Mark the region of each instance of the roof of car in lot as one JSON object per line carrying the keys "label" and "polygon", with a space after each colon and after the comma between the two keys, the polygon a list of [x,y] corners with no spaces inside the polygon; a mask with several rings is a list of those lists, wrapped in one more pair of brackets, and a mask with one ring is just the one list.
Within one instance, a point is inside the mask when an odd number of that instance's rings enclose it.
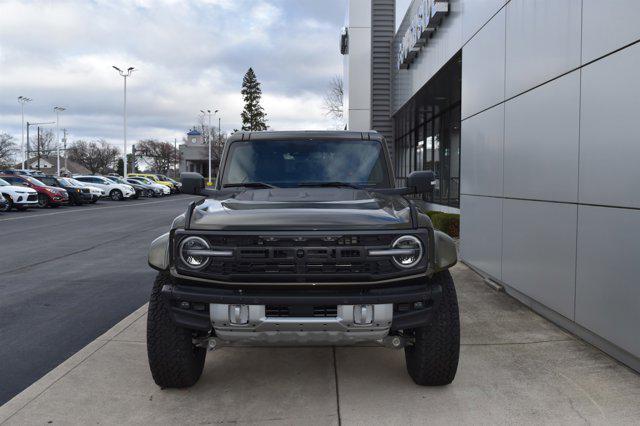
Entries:
{"label": "roof of car in lot", "polygon": [[229,142],[255,140],[293,140],[297,139],[308,140],[338,140],[342,139],[357,140],[374,140],[383,141],[382,135],[374,131],[363,132],[353,131],[313,131],[271,131],[249,132],[236,132],[229,137]]}

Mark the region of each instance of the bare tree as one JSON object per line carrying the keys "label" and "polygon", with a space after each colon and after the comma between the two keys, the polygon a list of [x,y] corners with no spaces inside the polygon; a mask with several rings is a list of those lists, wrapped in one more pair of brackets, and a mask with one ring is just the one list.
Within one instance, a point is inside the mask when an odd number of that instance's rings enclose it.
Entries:
{"label": "bare tree", "polygon": [[41,127],[39,141],[37,131],[30,135],[30,147],[29,157],[32,158],[36,156],[39,148],[40,156],[47,156],[55,154],[57,149],[55,134],[54,130],[50,129],[42,129]]}
{"label": "bare tree", "polygon": [[15,155],[18,153],[18,149],[17,145],[13,136],[7,133],[0,133],[0,166],[8,166],[12,165],[15,159]]}
{"label": "bare tree", "polygon": [[326,111],[326,115],[331,117],[337,120],[341,120],[344,116],[343,111],[343,99],[344,95],[343,90],[343,81],[341,77],[336,75],[330,81],[328,89],[324,96],[324,107]]}
{"label": "bare tree", "polygon": [[174,147],[172,143],[150,139],[139,141],[136,145],[136,150],[141,156],[144,162],[150,166],[158,173],[167,174],[178,159],[179,154],[175,152]]}
{"label": "bare tree", "polygon": [[89,142],[82,140],[76,140],[68,147],[67,152],[68,159],[78,163],[89,169],[91,173],[104,173],[114,166],[120,153],[119,150],[102,139]]}

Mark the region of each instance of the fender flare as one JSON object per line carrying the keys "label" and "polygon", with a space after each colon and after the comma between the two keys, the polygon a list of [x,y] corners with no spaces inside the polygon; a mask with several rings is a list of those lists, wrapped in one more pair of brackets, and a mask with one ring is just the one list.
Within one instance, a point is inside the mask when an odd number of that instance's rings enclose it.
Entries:
{"label": "fender flare", "polygon": [[434,264],[434,268],[436,272],[448,269],[457,263],[457,250],[455,242],[450,236],[439,230],[434,230],[434,245],[435,251]]}
{"label": "fender flare", "polygon": [[152,268],[163,271],[168,269],[170,261],[169,258],[169,251],[170,233],[168,232],[153,240],[150,246],[148,256],[148,263]]}

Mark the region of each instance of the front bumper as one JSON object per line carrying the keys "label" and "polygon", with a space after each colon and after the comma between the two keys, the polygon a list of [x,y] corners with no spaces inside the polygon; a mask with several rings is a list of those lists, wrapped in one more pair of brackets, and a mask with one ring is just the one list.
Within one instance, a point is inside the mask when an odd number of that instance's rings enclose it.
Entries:
{"label": "front bumper", "polygon": [[[410,282],[400,282],[393,286],[366,288],[325,288],[321,289],[295,288],[238,288],[203,286],[182,280],[172,279],[172,284],[163,286],[162,294],[169,301],[173,318],[176,324],[185,328],[202,331],[211,331],[225,340],[244,340],[253,341],[266,339],[272,343],[286,341],[304,344],[310,339],[320,343],[335,343],[339,341],[366,341],[377,340],[394,331],[424,326],[430,322],[435,307],[439,304],[443,288],[424,277]],[[265,316],[264,312],[268,306],[306,307],[333,306],[339,314],[332,318],[300,317],[296,316],[276,319]],[[379,317],[379,321],[374,317],[370,325],[349,327],[349,312],[353,312],[354,305],[374,305],[374,312],[382,310],[390,315]],[[247,306],[249,314],[246,324],[232,324],[231,320],[224,322],[225,311],[230,316],[230,306]],[[299,333],[315,333],[303,336]],[[351,334],[357,334],[352,339]]]}

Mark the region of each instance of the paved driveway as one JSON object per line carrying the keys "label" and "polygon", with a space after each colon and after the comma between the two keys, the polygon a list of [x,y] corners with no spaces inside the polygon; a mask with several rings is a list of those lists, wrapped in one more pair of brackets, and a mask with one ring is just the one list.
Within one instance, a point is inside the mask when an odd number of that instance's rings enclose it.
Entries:
{"label": "paved driveway", "polygon": [[193,388],[182,390],[161,390],[153,383],[148,369],[145,344],[146,310],[144,306],[0,409],[0,423],[16,424],[73,423],[129,424],[134,423],[181,424],[210,423],[331,424],[498,424],[530,423],[578,424],[582,423],[631,424],[640,420],[640,377],[593,347],[570,336],[505,294],[496,292],[483,284],[477,275],[464,266],[458,264],[453,271],[459,294],[462,319],[462,346],[459,372],[453,384],[442,388],[417,387],[406,374],[402,352],[378,347],[321,348],[222,348],[208,354],[203,376]]}
{"label": "paved driveway", "polygon": [[199,197],[178,195],[164,198],[132,200],[119,202],[101,201],[94,205],[53,209],[35,209],[25,212],[0,213],[0,404],[5,402],[110,328],[148,300],[154,273],[146,264],[147,249],[151,240],[168,229],[173,218],[184,211],[188,202]]}

